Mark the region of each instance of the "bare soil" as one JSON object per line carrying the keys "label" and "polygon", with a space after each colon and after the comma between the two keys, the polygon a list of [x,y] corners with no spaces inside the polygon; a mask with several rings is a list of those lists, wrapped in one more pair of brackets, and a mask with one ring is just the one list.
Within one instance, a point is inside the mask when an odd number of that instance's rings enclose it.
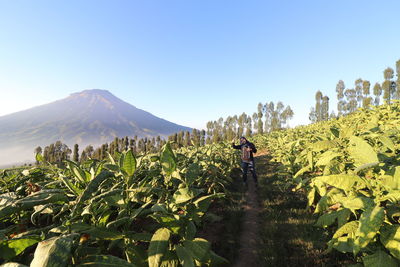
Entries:
{"label": "bare soil", "polygon": [[257,189],[251,175],[248,175],[248,189],[246,192],[246,200],[243,206],[244,212],[244,217],[242,223],[242,231],[240,235],[240,247],[238,251],[238,258],[236,262],[233,266],[237,267],[246,266],[248,267],[253,266],[261,266],[259,255],[259,251],[262,244],[260,236],[260,215],[262,211],[261,207],[259,203],[258,198]]}

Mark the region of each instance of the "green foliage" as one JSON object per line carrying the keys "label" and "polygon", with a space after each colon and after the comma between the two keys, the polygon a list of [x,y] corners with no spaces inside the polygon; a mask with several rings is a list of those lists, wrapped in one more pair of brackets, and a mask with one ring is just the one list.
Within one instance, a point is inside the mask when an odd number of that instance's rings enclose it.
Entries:
{"label": "green foliage", "polygon": [[[19,262],[33,266],[175,266],[179,264],[189,266],[228,265],[227,261],[213,252],[209,242],[196,236],[197,230],[201,228],[209,207],[221,198],[229,198],[229,191],[225,188],[232,182],[229,175],[232,169],[238,166],[238,157],[227,144],[183,147],[173,150],[170,143],[166,143],[159,153],[143,154],[135,154],[129,149],[121,152],[115,151],[114,155],[108,154],[107,159],[101,161],[90,159],[80,162],[66,160],[56,166],[48,162],[36,167],[3,172],[0,199],[0,259],[8,261]],[[126,142],[118,144],[118,150],[122,147],[126,148]]]}
{"label": "green foliage", "polygon": [[175,170],[176,168],[176,161],[175,156],[171,148],[170,143],[167,143],[161,150],[160,159],[162,167],[162,169],[167,176],[171,175]]}
{"label": "green foliage", "polygon": [[380,240],[385,247],[395,258],[400,259],[400,226],[398,225],[386,225],[381,228],[381,233]]}
{"label": "green foliage", "polygon": [[28,236],[30,237],[25,237],[8,240],[5,240],[1,241],[0,246],[0,258],[3,259],[8,260],[13,258],[21,253],[27,248],[41,241],[41,238],[38,236]]}
{"label": "green foliage", "polygon": [[148,255],[149,267],[156,267],[160,266],[163,257],[167,251],[169,241],[170,237],[170,232],[171,231],[166,228],[159,228],[154,234],[150,242],[148,253]]}
{"label": "green foliage", "polygon": [[30,265],[31,267],[50,266],[58,267],[67,266],[71,255],[71,249],[73,240],[71,235],[67,236],[53,237],[39,243],[39,244],[35,251],[34,258]]}
{"label": "green foliage", "polygon": [[[274,132],[268,135],[261,135],[254,137],[257,146],[267,148],[273,156],[273,160],[282,163],[281,172],[294,178],[288,181],[288,186],[293,186],[294,190],[304,190],[308,199],[308,207],[319,215],[316,226],[324,227],[332,237],[328,244],[329,250],[334,249],[341,252],[355,254],[357,260],[367,266],[396,266],[400,264],[400,260],[398,228],[400,224],[400,210],[398,206],[400,199],[400,156],[397,152],[400,148],[400,102],[392,99],[392,104],[365,109],[339,118],[283,131]],[[340,84],[338,94],[343,92]]]}

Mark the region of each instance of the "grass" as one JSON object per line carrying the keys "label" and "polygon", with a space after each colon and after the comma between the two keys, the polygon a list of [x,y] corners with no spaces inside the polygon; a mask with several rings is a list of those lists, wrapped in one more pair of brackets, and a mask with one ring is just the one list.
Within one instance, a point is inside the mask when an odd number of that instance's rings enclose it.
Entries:
{"label": "grass", "polygon": [[325,253],[327,247],[326,244],[329,238],[325,230],[314,226],[317,217],[307,210],[306,198],[301,192],[292,192],[291,189],[285,181],[288,177],[278,172],[278,163],[269,162],[270,158],[266,155],[258,157],[257,164],[260,182],[259,197],[263,207],[262,216],[262,234],[264,246],[261,249],[262,261],[262,266],[344,266],[354,263],[353,260],[345,255],[335,251],[329,254]]}

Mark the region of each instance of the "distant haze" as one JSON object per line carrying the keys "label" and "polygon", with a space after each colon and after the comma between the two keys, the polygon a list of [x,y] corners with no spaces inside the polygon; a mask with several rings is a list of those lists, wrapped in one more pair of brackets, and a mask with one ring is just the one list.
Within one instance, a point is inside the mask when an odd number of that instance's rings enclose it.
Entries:
{"label": "distant haze", "polygon": [[96,146],[111,141],[116,137],[135,136],[141,137],[166,136],[179,131],[191,131],[191,128],[186,127],[164,120],[121,100],[106,90],[94,89],[72,94],[68,97],[48,104],[0,117],[0,166],[7,164],[29,160],[33,160],[34,148],[38,146],[46,146],[59,140],[66,144],[72,149],[73,144],[78,143],[81,148],[89,144]]}

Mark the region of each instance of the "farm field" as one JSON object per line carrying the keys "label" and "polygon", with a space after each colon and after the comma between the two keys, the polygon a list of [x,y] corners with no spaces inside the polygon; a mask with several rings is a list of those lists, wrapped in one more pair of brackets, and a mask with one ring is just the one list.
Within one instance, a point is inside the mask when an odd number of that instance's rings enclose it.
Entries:
{"label": "farm field", "polygon": [[263,266],[308,266],[312,265],[343,266],[357,264],[365,266],[397,266],[399,262],[399,217],[400,184],[398,151],[400,144],[400,104],[396,102],[390,105],[382,105],[327,121],[251,137],[260,150],[256,160],[260,183],[258,189],[252,183],[247,189],[242,185],[239,164],[239,155],[226,143],[184,147],[173,150],[169,142],[164,145],[159,153],[133,155],[131,150],[109,155],[107,160],[90,160],[80,163],[67,160],[60,166],[45,162],[41,154],[36,155],[39,166],[2,170],[0,204],[1,245],[0,256],[5,266],[14,262],[20,266],[191,266],[245,266],[251,263]]}
{"label": "farm field", "polygon": [[[225,188],[232,186],[232,180],[229,175],[232,168],[237,165],[237,155],[232,153],[223,145],[214,145],[198,148],[184,148],[173,152],[168,142],[158,154],[134,156],[131,150],[111,156],[105,161],[90,160],[80,164],[70,161],[65,162],[66,166],[62,168],[44,162],[39,153],[37,159],[42,165],[24,170],[3,170],[1,174],[0,216],[1,240],[0,258],[10,266],[12,262],[33,266],[173,266],[180,264],[186,266],[227,264],[227,260],[212,251],[210,242],[203,238],[198,237],[197,232],[201,230],[204,236],[208,230],[202,229],[203,223],[221,220],[218,214],[206,211],[210,208],[218,211],[218,206],[230,199],[231,192]],[[230,208],[229,201],[225,207]]]}
{"label": "farm field", "polygon": [[322,228],[329,239],[327,243],[326,252],[337,251],[352,257],[354,261],[365,266],[398,266],[400,258],[399,225],[400,172],[398,151],[400,147],[400,103],[396,100],[395,103],[361,110],[340,118],[283,131],[275,132],[268,136],[258,136],[257,143],[261,146],[266,146],[274,162],[278,163],[277,172],[283,179],[282,188],[291,188],[294,194],[306,195],[306,208],[318,218],[314,225]]}

